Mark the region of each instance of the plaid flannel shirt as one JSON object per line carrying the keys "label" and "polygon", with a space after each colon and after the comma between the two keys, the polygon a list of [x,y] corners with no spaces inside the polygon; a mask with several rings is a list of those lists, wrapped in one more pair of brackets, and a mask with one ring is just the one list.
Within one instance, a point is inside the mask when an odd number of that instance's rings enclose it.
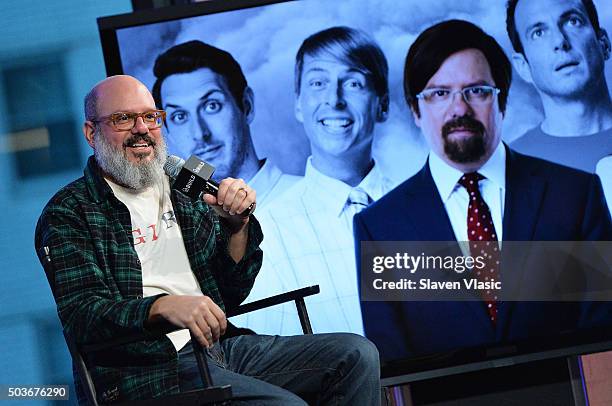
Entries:
{"label": "plaid flannel shirt", "polygon": [[[48,245],[55,272],[51,283],[60,319],[66,332],[79,344],[96,343],[134,333],[146,331],[146,322],[151,305],[160,296],[144,297],[140,262],[133,245],[130,215],[126,206],[118,200],[100,174],[94,159],[90,157],[82,177],[63,188],[52,198],[43,211],[37,225],[35,240],[36,249]],[[202,291],[224,310],[237,306],[246,298],[261,266],[262,254],[259,245],[263,237],[258,221],[251,216],[247,249],[243,258],[237,265],[230,256],[228,250],[229,234],[214,211],[201,201],[194,202],[187,197],[172,190],[172,202],[176,217],[181,229],[190,264]],[[160,339],[130,344],[99,353],[93,361],[95,367],[92,372],[99,400],[104,402],[155,397],[178,392],[177,353],[170,340],[165,336]]]}

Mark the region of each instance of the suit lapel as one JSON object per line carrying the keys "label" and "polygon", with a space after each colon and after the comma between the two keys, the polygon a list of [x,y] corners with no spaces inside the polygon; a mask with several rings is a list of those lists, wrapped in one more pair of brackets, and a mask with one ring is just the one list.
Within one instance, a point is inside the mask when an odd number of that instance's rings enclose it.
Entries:
{"label": "suit lapel", "polygon": [[[457,241],[447,213],[434,181],[427,161],[421,171],[415,175],[406,195],[406,206],[408,210],[410,222],[417,234],[416,240],[423,241]],[[494,334],[493,327],[485,310],[483,302],[479,300],[472,301],[458,301],[448,302],[448,306],[460,306],[473,315],[474,321],[484,328],[490,330],[491,335]],[[459,247],[457,247],[449,254],[457,256],[462,255]],[[462,279],[465,275],[456,275]]]}
{"label": "suit lapel", "polygon": [[[506,147],[506,191],[503,224],[503,240],[508,241],[533,241],[536,226],[546,189],[546,180],[538,175],[530,161]],[[455,237],[450,221],[430,172],[428,162],[414,178],[407,189],[405,206],[409,213],[407,217],[417,236],[416,240],[427,241],[454,241]],[[465,302],[451,302],[452,306],[465,306],[480,324],[494,332],[482,301],[467,301]],[[498,311],[498,320],[495,327],[495,333],[498,339],[502,339],[509,326],[510,317],[515,306],[515,302],[501,302]],[[523,274],[515,274],[503,285],[511,291],[520,286]],[[511,267],[514,272],[521,272],[520,262],[526,258],[515,258]]]}
{"label": "suit lapel", "polygon": [[413,183],[408,187],[406,197],[406,206],[409,220],[418,236],[415,240],[426,241],[455,241],[455,236],[449,218],[431,174],[427,160],[425,165],[413,179]]}
{"label": "suit lapel", "polygon": [[536,174],[529,160],[525,159],[520,155],[506,147],[507,154],[506,167],[506,191],[503,224],[503,239],[507,241],[532,241],[540,211],[546,187],[546,180]]}
{"label": "suit lapel", "polygon": [[[503,241],[533,241],[537,223],[541,211],[546,189],[546,180],[537,174],[536,170],[528,159],[506,147],[506,188],[503,223]],[[527,250],[520,251],[523,255],[517,256],[518,249],[512,249],[512,256],[506,255],[502,257],[502,278],[505,296],[516,295],[524,278],[522,273],[526,268],[521,264],[526,260]],[[498,339],[503,338],[509,326],[510,318],[516,304],[514,301],[502,301],[498,309],[497,335]],[[504,269],[511,271],[512,275],[505,274]]]}

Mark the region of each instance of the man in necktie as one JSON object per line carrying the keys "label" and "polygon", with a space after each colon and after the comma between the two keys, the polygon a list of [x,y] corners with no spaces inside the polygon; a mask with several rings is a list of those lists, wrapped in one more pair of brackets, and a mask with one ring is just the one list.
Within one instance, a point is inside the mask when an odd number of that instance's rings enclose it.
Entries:
{"label": "man in necktie", "polygon": [[[308,304],[313,330],[317,332],[343,331],[363,334],[355,271],[352,223],[353,215],[384,195],[391,187],[391,183],[381,172],[372,155],[372,146],[376,124],[386,120],[389,106],[387,61],[380,47],[364,32],[348,27],[333,27],[314,34],[306,39],[297,52],[295,74],[295,118],[304,125],[304,132],[310,143],[311,155],[307,161],[304,178],[262,211],[257,211],[266,237],[262,247],[265,252],[262,269],[247,301],[254,300],[291,289],[314,284],[320,285],[321,293],[309,299]],[[239,322],[260,333],[277,334],[298,334],[300,329],[299,319],[295,317],[295,308],[292,304],[246,315]]]}
{"label": "man in necktie", "polygon": [[[354,217],[358,264],[361,241],[448,241],[467,242],[457,249],[459,256],[482,256],[484,260],[481,270],[474,268],[472,277],[481,282],[520,279],[504,266],[505,256],[500,256],[500,245],[515,241],[608,241],[612,239],[612,225],[599,178],[595,175],[516,153],[502,142],[502,126],[511,80],[511,64],[496,41],[472,23],[454,20],[437,24],[421,33],[410,48],[405,61],[404,86],[407,103],[431,150],[427,161],[421,171]],[[561,332],[584,326],[612,325],[612,313],[590,308],[588,303],[544,301],[532,302],[507,301],[499,297],[496,290],[484,288],[471,300],[408,301],[365,301],[361,301],[365,333],[378,347],[384,362],[447,351],[512,342],[538,337],[554,337]],[[528,269],[526,277],[546,279],[548,270]]]}
{"label": "man in necktie", "polygon": [[350,192],[347,199],[346,204],[343,210],[343,214],[344,218],[347,223],[347,228],[352,230],[353,220],[354,215],[358,213],[367,207],[371,204],[373,200],[367,193],[367,192],[360,187],[354,187]]}

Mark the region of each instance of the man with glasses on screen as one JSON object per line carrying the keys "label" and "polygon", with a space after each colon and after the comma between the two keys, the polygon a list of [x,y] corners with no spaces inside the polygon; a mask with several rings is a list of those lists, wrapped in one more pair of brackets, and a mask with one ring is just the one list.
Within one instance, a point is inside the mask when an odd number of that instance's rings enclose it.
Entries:
{"label": "man with glasses on screen", "polygon": [[[387,61],[382,51],[370,36],[363,32],[349,27],[333,27],[311,35],[302,44],[297,53],[295,71],[295,117],[302,123],[311,148],[311,155],[307,161],[304,178],[260,214],[266,238],[262,246],[265,252],[263,267],[248,300],[254,300],[295,287],[319,284],[322,292],[307,301],[314,332],[344,331],[363,334],[355,272],[352,227],[353,215],[384,195],[390,188],[390,181],[382,175],[372,156],[372,143],[376,124],[386,120],[389,106]],[[292,306],[276,306],[268,311],[242,316],[242,322],[250,328],[270,334],[297,334],[301,329]]]}
{"label": "man with glasses on screen", "polygon": [[380,392],[378,354],[374,346],[362,337],[350,334],[305,335],[286,337],[235,335],[225,317],[225,310],[239,305],[248,294],[261,265],[262,251],[258,248],[263,236],[259,224],[253,215],[241,215],[256,199],[256,192],[241,179],[227,178],[221,181],[217,197],[208,194],[196,202],[172,188],[162,168],[167,156],[161,129],[166,112],[156,109],[153,98],[145,86],[131,76],[113,76],[97,84],[85,98],[84,136],[95,153],[88,161],[84,176],[60,190],[45,207],[37,225],[35,244],[38,249],[47,246],[54,270],[52,285],[60,319],[66,333],[80,345],[98,343],[148,331],[167,322],[184,329],[159,339],[114,348],[96,356],[92,373],[100,402],[128,401],[162,396],[194,389],[202,385],[196,361],[189,342],[191,333],[205,348],[213,381],[219,385],[231,384],[235,402],[262,405],[306,405],[305,401],[318,404],[380,404]]}
{"label": "man with glasses on screen", "polygon": [[541,98],[544,114],[544,121],[513,142],[512,147],[518,151],[590,172],[596,172],[599,161],[612,154],[612,102],[605,76],[605,62],[610,58],[611,46],[607,31],[601,27],[593,0],[509,0],[507,6],[507,30],[515,52],[512,57],[515,68],[523,80],[534,85]]}
{"label": "man with glasses on screen", "polygon": [[[552,241],[611,240],[612,225],[599,178],[594,175],[517,153],[502,143],[502,126],[511,80],[511,65],[499,44],[477,26],[465,21],[451,20],[432,26],[419,35],[410,48],[405,62],[404,87],[407,103],[431,150],[427,161],[421,171],[354,217],[358,262],[361,254],[360,241],[450,241],[469,242],[469,247],[463,247],[463,255],[482,256],[484,266],[468,274],[481,282],[522,280],[520,289],[542,285],[542,296],[555,287],[560,269],[529,269],[519,279],[519,274],[500,274],[500,270],[520,272],[516,267],[500,268],[499,241]],[[495,289],[482,289],[468,301],[435,300],[435,291],[424,290],[431,301],[408,300],[415,294],[404,290],[405,301],[361,301],[366,336],[377,344],[383,360],[394,360],[490,344],[554,335],[562,331],[612,322],[609,308],[591,308],[588,303],[543,301],[530,303],[502,301]],[[419,277],[453,281],[453,270],[447,278],[443,270],[423,271]],[[368,272],[366,265],[360,272]]]}
{"label": "man with glasses on screen", "polygon": [[251,136],[250,125],[255,116],[253,91],[249,86],[238,62],[227,52],[197,40],[193,40],[172,47],[157,57],[154,68],[155,81],[152,92],[158,107],[167,111],[166,132],[169,153],[186,159],[193,154],[217,168],[214,175],[220,179],[229,177],[245,179],[250,186],[257,190],[259,210],[297,181],[299,177],[285,174],[268,159],[258,159]]}

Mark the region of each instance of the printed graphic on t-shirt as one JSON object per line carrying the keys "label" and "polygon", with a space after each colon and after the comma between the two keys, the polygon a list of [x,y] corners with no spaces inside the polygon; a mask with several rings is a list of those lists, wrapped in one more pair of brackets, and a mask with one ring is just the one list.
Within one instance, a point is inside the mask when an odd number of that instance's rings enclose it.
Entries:
{"label": "printed graphic on t-shirt", "polygon": [[177,224],[177,222],[173,211],[170,211],[163,213],[161,218],[164,222],[166,226],[166,229],[170,228],[174,225],[172,223]]}
{"label": "printed graphic on t-shirt", "polygon": [[[134,237],[134,246],[141,244],[158,240],[159,236],[157,228],[157,224],[150,224],[145,228],[139,227],[131,231]],[[168,211],[163,213],[161,217],[165,225],[165,229],[169,229],[175,224],[177,224],[175,216],[173,211]]]}

